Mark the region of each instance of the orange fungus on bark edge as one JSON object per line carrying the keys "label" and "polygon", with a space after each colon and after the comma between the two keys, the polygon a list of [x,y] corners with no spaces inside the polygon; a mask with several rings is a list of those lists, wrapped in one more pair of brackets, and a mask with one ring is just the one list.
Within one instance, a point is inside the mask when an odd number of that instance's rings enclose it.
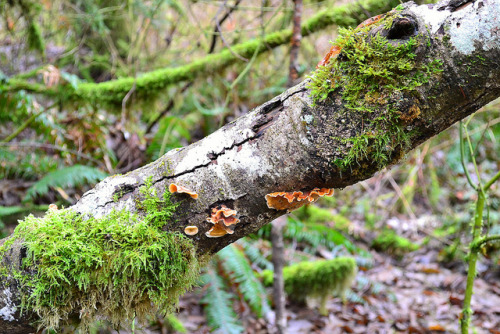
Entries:
{"label": "orange fungus on bark edge", "polygon": [[186,188],[182,186],[177,185],[173,183],[169,185],[169,191],[172,193],[185,193],[191,196],[191,198],[196,199],[198,198],[198,194],[197,193]]}
{"label": "orange fungus on bark edge", "polygon": [[227,234],[234,234],[234,227],[232,228],[230,227],[235,225],[240,221],[236,217],[237,211],[226,207],[225,205],[221,205],[220,207],[214,208],[213,207],[211,216],[207,218],[207,221],[215,225],[207,232],[206,231],[206,236],[211,238],[223,236]]}
{"label": "orange fungus on bark edge", "polygon": [[288,192],[278,192],[267,194],[265,197],[267,202],[267,206],[274,209],[279,210],[285,210],[292,211],[297,209],[306,204],[311,203],[315,201],[319,198],[325,196],[329,197],[333,195],[334,190],[326,188],[315,188],[312,190],[304,192],[300,191]]}

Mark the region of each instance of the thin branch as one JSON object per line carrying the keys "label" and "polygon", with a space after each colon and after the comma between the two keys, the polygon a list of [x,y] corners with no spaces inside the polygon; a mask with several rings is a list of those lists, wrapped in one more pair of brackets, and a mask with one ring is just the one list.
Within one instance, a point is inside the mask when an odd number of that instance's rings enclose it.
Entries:
{"label": "thin branch", "polygon": [[301,32],[302,4],[302,0],[294,0],[293,32],[291,41],[289,71],[288,87],[292,87],[298,78],[298,69],[299,65],[298,62],[298,58],[301,42],[302,37]]}
{"label": "thin branch", "polygon": [[220,33],[222,39],[222,33],[220,29],[220,24],[224,23],[226,19],[228,19],[232,13],[236,10],[238,6],[241,2],[241,0],[236,0],[233,6],[229,7],[228,9],[221,19],[219,20],[216,19],[216,23],[214,28],[214,32],[212,38],[209,50],[209,54],[213,53],[217,41],[217,37],[218,33]]}

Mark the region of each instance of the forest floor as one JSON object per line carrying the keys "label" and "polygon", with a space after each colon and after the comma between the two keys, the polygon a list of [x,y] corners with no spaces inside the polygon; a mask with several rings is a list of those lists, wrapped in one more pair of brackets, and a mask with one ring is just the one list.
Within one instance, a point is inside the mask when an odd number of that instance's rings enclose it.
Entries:
{"label": "forest floor", "polygon": [[[299,305],[287,304],[288,326],[289,333],[440,333],[459,333],[459,322],[467,274],[462,260],[454,260],[446,263],[440,262],[442,245],[437,239],[432,240],[418,250],[399,258],[370,250],[374,262],[370,269],[360,269],[357,280],[352,289],[355,294],[362,298],[356,302],[350,301],[343,303],[340,298],[331,298],[328,302],[328,316],[320,316],[317,309]],[[475,333],[483,333],[500,334],[500,268],[486,258],[478,265],[478,276],[475,281],[472,308],[474,312],[473,327]],[[210,333],[200,302],[204,291],[200,290],[185,295],[181,300],[178,317],[183,323],[189,333]],[[275,333],[271,324],[263,319],[255,319],[243,306],[238,312],[245,324],[246,333]],[[418,238],[418,233],[413,232],[413,236]]]}

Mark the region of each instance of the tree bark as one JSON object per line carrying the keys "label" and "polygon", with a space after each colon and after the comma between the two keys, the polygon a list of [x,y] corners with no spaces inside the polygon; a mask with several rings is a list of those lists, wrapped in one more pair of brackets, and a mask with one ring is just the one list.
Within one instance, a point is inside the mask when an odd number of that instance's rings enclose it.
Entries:
{"label": "tree bark", "polygon": [[289,75],[287,87],[291,87],[296,84],[299,77],[298,70],[299,66],[298,59],[301,41],[302,37],[301,30],[302,4],[302,0],[294,0],[293,30],[291,42],[290,54]]}
{"label": "tree bark", "polygon": [[[102,217],[114,210],[138,211],[135,199],[139,198],[139,188],[150,176],[159,194],[167,190],[172,182],[198,192],[198,199],[176,196],[180,203],[173,221],[163,228],[184,233],[184,228],[189,225],[197,226],[200,232],[190,237],[196,245],[198,254],[212,254],[233,242],[257,230],[287,212],[268,208],[265,195],[273,192],[307,190],[315,188],[343,188],[368,178],[386,165],[395,164],[410,150],[467,116],[500,95],[500,2],[493,0],[468,1],[462,0],[447,0],[434,5],[405,4],[400,14],[405,20],[394,22],[391,27],[374,27],[365,38],[369,40],[377,31],[386,36],[392,43],[404,43],[409,26],[416,29],[419,43],[415,51],[417,64],[436,59],[442,60],[443,72],[430,77],[428,82],[419,86],[411,93],[404,90],[387,98],[407,122],[404,129],[410,137],[410,145],[396,147],[389,155],[389,159],[385,164],[367,159],[354,163],[345,170],[332,163],[345,157],[353,146],[348,139],[365,131],[364,119],[356,113],[346,112],[342,89],[332,92],[326,100],[313,106],[308,87],[308,79],[225,126],[211,135],[187,147],[170,151],[156,161],[127,174],[109,177],[87,192],[72,209],[78,212]],[[10,286],[3,280],[0,284],[0,333],[30,333],[29,321],[34,314],[19,315],[19,294],[15,284]],[[218,238],[208,238],[205,233],[214,226],[206,220],[212,209],[222,205],[235,210],[240,221],[235,225],[234,233]],[[3,258],[4,263],[21,263],[24,254],[21,241],[17,241]]]}
{"label": "tree bark", "polygon": [[275,311],[275,321],[277,332],[279,334],[286,334],[287,332],[286,302],[284,281],[283,274],[283,269],[285,264],[283,234],[283,228],[286,226],[287,220],[286,216],[281,216],[272,222],[271,236],[272,248],[273,278],[273,295]]}

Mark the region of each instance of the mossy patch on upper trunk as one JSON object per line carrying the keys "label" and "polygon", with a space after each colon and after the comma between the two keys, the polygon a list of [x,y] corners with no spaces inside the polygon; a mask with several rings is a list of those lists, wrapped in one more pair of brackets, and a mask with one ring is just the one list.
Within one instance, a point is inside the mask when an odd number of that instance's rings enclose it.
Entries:
{"label": "mossy patch on upper trunk", "polygon": [[431,77],[442,72],[442,62],[438,59],[417,59],[416,49],[429,39],[418,32],[418,26],[413,18],[404,16],[399,10],[395,9],[387,14],[383,19],[371,25],[354,29],[341,29],[339,38],[333,44],[342,50],[339,55],[324,66],[320,66],[310,77],[311,81],[308,87],[315,103],[325,100],[333,92],[338,92],[342,98],[343,112],[357,113],[361,121],[353,135],[347,138],[333,138],[339,143],[339,147],[347,147],[348,151],[339,153],[342,157],[331,162],[342,169],[353,168],[354,163],[361,164],[362,161],[373,161],[381,168],[397,158],[397,152],[409,149],[412,133],[411,124],[420,114],[417,87],[428,83]]}

